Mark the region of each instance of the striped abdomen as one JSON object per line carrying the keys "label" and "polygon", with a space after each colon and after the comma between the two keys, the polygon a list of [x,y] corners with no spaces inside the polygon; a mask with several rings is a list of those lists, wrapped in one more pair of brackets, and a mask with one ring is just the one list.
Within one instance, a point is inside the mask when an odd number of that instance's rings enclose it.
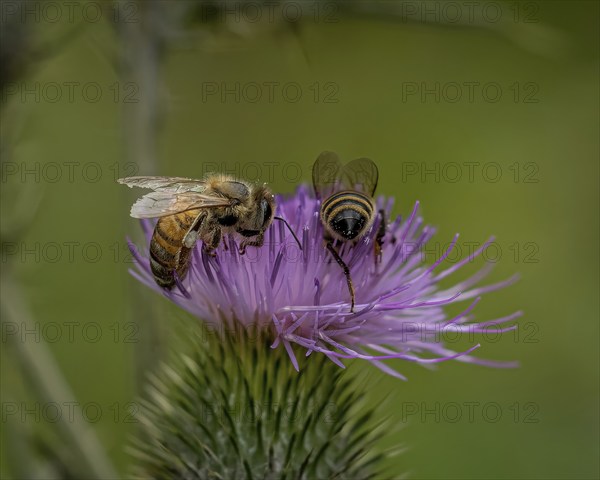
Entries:
{"label": "striped abdomen", "polygon": [[321,206],[321,219],[326,229],[331,233],[333,237],[342,240],[352,240],[363,235],[372,224],[374,219],[374,204],[372,198],[358,191],[342,191],[333,194],[324,200]]}
{"label": "striped abdomen", "polygon": [[183,245],[184,237],[200,213],[198,210],[192,210],[174,215],[158,218],[150,244],[150,263],[152,272],[158,285],[165,288],[172,288],[175,284],[174,272],[177,272],[178,278],[183,279],[187,272],[191,250]]}

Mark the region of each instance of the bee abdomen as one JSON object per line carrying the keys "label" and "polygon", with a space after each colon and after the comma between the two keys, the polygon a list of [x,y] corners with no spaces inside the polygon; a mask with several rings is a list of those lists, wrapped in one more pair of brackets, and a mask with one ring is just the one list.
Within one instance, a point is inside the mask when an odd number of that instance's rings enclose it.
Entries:
{"label": "bee abdomen", "polygon": [[367,227],[373,220],[373,216],[374,206],[371,198],[359,192],[349,191],[343,191],[332,195],[324,201],[321,207],[321,216],[324,224],[340,237],[347,240],[351,240],[362,234]]}
{"label": "bee abdomen", "polygon": [[343,191],[334,194],[327,198],[323,203],[321,209],[323,217],[327,219],[337,210],[341,207],[345,207],[354,209],[363,212],[366,217],[370,217],[373,213],[373,207],[372,200],[367,196],[359,192],[351,191]]}
{"label": "bee abdomen", "polygon": [[173,288],[175,281],[173,273],[176,271],[179,278],[183,278],[187,271],[190,249],[185,248],[182,243],[185,235],[195,219],[184,213],[160,218],[156,224],[150,245],[150,264],[152,272],[157,283],[164,288]]}

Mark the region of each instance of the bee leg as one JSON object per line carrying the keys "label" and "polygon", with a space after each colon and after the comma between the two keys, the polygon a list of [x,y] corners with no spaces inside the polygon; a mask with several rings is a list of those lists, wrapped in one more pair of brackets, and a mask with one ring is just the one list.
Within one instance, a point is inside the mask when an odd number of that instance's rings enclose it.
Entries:
{"label": "bee leg", "polygon": [[183,238],[182,242],[185,247],[189,249],[193,248],[199,236],[199,231],[202,225],[205,215],[198,215],[194,222],[188,230]]}
{"label": "bee leg", "polygon": [[355,292],[352,280],[350,275],[350,271],[348,267],[339,255],[333,246],[332,241],[326,241],[326,247],[332,255],[338,264],[343,270],[351,297],[351,313],[354,312],[355,300]]}
{"label": "bee leg", "polygon": [[382,246],[384,242],[383,238],[386,232],[386,223],[385,212],[382,208],[379,212],[380,222],[376,236],[374,246],[375,265],[382,262]]}
{"label": "bee leg", "polygon": [[176,255],[176,264],[175,268],[172,272],[173,276],[173,282],[177,283],[177,280],[174,279],[176,275],[180,281],[184,279],[186,275],[189,268],[189,261],[192,250],[184,246],[183,245]]}
{"label": "bee leg", "polygon": [[218,248],[221,240],[221,230],[218,226],[210,232],[208,239],[204,239],[204,243],[203,248],[205,253],[215,258],[216,254],[215,250]]}
{"label": "bee leg", "polygon": [[260,231],[257,235],[255,240],[243,240],[241,244],[239,249],[239,253],[240,255],[244,255],[247,247],[249,246],[253,246],[260,247],[264,244],[264,232]]}
{"label": "bee leg", "polygon": [[183,239],[183,245],[187,248],[192,248],[196,242],[198,237],[198,233],[197,231],[189,230],[185,235]]}

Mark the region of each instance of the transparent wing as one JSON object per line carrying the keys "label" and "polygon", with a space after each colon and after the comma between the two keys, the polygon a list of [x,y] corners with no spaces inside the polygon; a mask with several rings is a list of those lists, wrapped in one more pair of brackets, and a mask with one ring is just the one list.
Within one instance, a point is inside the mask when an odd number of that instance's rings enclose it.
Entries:
{"label": "transparent wing", "polygon": [[318,157],[314,163],[312,171],[313,185],[317,197],[326,196],[333,192],[339,185],[340,181],[340,177],[343,167],[336,152],[324,151]]}
{"label": "transparent wing", "polygon": [[341,177],[341,183],[345,188],[358,190],[371,196],[374,196],[378,181],[378,169],[375,163],[371,160],[367,158],[358,158],[348,163],[343,167],[343,171]]}
{"label": "transparent wing", "polygon": [[224,207],[232,206],[236,201],[235,199],[206,195],[200,193],[190,192],[175,194],[161,190],[148,193],[136,201],[131,209],[130,215],[135,218],[153,218],[171,215],[190,210],[207,208]]}
{"label": "transparent wing", "polygon": [[317,196],[327,196],[335,191],[344,190],[357,190],[373,196],[377,186],[378,180],[378,169],[375,163],[371,160],[367,158],[362,158],[356,159],[344,165],[342,165],[336,153],[326,151],[320,154],[313,166],[313,185]]}
{"label": "transparent wing", "polygon": [[117,182],[129,186],[130,188],[135,187],[146,188],[167,193],[200,192],[204,191],[206,187],[206,183],[200,180],[190,178],[180,177],[148,176],[136,176],[117,179]]}

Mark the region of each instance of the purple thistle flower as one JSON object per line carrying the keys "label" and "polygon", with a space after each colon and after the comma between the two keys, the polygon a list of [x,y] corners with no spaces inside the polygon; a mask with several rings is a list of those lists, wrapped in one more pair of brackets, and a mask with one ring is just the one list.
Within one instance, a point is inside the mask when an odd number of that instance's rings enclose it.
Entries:
{"label": "purple thistle flower", "polygon": [[[382,262],[376,266],[373,254],[373,244],[378,227],[378,219],[369,232],[354,245],[345,244],[338,250],[350,269],[356,292],[355,313],[350,313],[350,299],[343,271],[324,247],[322,226],[319,217],[319,202],[306,186],[300,186],[293,197],[277,196],[278,214],[287,220],[301,238],[302,251],[281,223],[270,225],[262,248],[249,248],[244,256],[239,255],[234,237],[225,237],[215,257],[207,256],[199,246],[194,249],[188,274],[173,290],[165,290],[155,284],[147,258],[129,241],[137,269],[131,272],[136,278],[219,331],[241,327],[270,330],[275,339],[272,348],[285,348],[296,370],[298,366],[292,343],[303,347],[307,356],[315,352],[326,355],[333,362],[343,367],[342,359],[357,358],[367,360],[388,374],[406,379],[382,360],[397,359],[427,364],[455,359],[459,361],[497,367],[514,367],[515,362],[493,362],[471,357],[478,344],[462,352],[451,351],[440,339],[446,333],[502,333],[518,328],[513,322],[522,312],[479,323],[473,323],[471,313],[482,294],[505,287],[517,279],[516,275],[505,281],[485,286],[476,286],[490,271],[493,264],[488,263],[474,275],[450,288],[442,289],[438,283],[478,257],[491,242],[492,237],[475,252],[444,270],[438,268],[451,252],[457,241],[457,234],[446,252],[432,265],[424,265],[421,252],[436,231],[418,216],[418,201],[408,218],[397,217],[388,227],[384,238]],[[466,300],[470,301],[460,314],[448,318],[444,306]],[[393,198],[378,197],[377,207],[385,209],[387,219],[393,206]],[[149,244],[154,224],[143,219],[142,224]]]}

